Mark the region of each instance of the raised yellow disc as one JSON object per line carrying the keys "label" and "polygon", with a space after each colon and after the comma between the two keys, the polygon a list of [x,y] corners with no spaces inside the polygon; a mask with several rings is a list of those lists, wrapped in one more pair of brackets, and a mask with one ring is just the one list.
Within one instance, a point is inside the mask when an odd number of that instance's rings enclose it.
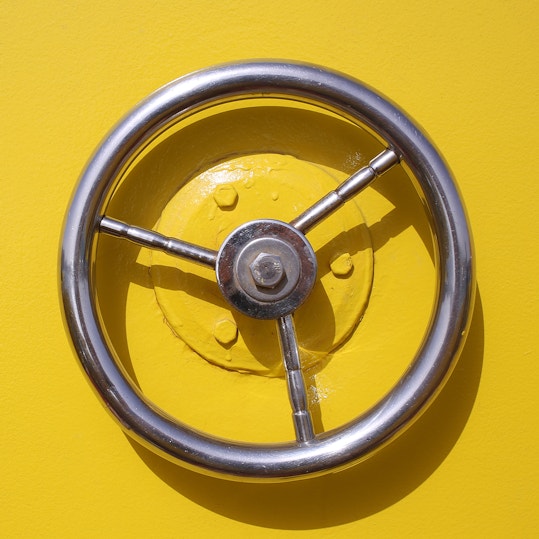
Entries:
{"label": "raised yellow disc", "polygon": [[[254,219],[268,218],[288,222],[336,187],[338,183],[331,170],[286,155],[274,154],[255,154],[236,158],[214,166],[195,176],[180,189],[163,210],[157,229],[161,233],[205,247],[218,250],[226,236],[241,224]],[[212,269],[152,251],[151,274],[158,303],[171,330],[204,359],[227,369],[269,376],[281,376],[283,372],[275,322],[252,319],[232,309],[222,296]],[[359,207],[351,200],[306,235],[316,254],[318,265],[317,281],[310,297],[294,314],[303,367],[308,368],[320,363],[348,337],[360,321],[368,302],[373,280],[373,253],[368,231]]]}

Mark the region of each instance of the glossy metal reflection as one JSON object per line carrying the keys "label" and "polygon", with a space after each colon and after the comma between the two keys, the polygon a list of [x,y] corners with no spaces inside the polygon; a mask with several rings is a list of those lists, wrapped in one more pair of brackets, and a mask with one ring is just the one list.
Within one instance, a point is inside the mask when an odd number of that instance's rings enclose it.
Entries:
{"label": "glossy metal reflection", "polygon": [[[315,253],[304,235],[288,224],[274,220],[255,220],[240,226],[225,239],[217,256],[216,271],[217,281],[223,295],[229,304],[246,315],[260,319],[275,319],[293,313],[307,298],[315,284],[317,269]],[[261,258],[274,257],[274,262],[278,261],[282,275],[278,282],[271,286],[260,286],[260,277],[256,277],[257,265]]]}
{"label": "glossy metal reflection", "polygon": [[[163,456],[190,468],[217,476],[241,480],[286,480],[317,475],[351,465],[387,443],[413,421],[437,393],[451,371],[463,345],[469,323],[475,285],[471,241],[464,210],[447,167],[431,143],[401,111],[358,81],[328,70],[301,64],[270,62],[252,62],[216,67],[178,79],[150,96],[121,121],[102,143],[84,171],[67,215],[61,257],[61,290],[66,324],[81,364],[104,403],[129,435]],[[387,150],[340,187],[341,193],[332,194],[291,223],[304,233],[387,168],[403,160],[418,181],[420,194],[430,212],[438,256],[438,291],[429,330],[410,368],[386,397],[353,421],[329,432],[311,435],[306,413],[304,383],[298,378],[294,335],[289,314],[279,319],[282,351],[290,367],[287,376],[298,440],[277,444],[248,444],[219,439],[186,427],[149,402],[124,372],[114,350],[109,346],[98,321],[93,288],[92,259],[96,235],[100,225],[105,233],[117,233],[137,243],[145,235],[130,225],[118,228],[105,213],[106,205],[126,166],[157,136],[184,116],[218,103],[233,101],[241,97],[282,97],[321,105],[365,127],[386,143]],[[176,254],[210,266],[215,263],[214,253],[182,242],[174,248]],[[163,240],[150,232],[149,243],[158,244]]]}
{"label": "glossy metal reflection", "polygon": [[314,429],[308,403],[307,391],[302,370],[293,317],[288,315],[278,319],[277,322],[279,339],[285,370],[290,402],[292,407],[294,424],[296,435],[297,442],[306,442],[314,439]]}
{"label": "glossy metal reflection", "polygon": [[165,252],[174,256],[190,260],[194,262],[214,268],[217,260],[217,252],[212,250],[191,244],[187,242],[165,236],[154,231],[127,224],[115,219],[104,216],[99,223],[99,231],[114,236],[126,239],[138,245]]}
{"label": "glossy metal reflection", "polygon": [[348,200],[356,195],[368,186],[374,180],[399,162],[397,154],[390,149],[386,149],[376,157],[370,161],[368,166],[362,168],[351,176],[334,190],[313,205],[290,223],[292,226],[305,233],[332,213]]}

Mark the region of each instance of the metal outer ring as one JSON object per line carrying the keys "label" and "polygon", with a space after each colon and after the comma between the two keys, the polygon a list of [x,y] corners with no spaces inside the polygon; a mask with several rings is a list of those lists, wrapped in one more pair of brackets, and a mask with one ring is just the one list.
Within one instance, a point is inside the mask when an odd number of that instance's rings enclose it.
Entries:
{"label": "metal outer ring", "polygon": [[[435,396],[451,372],[463,345],[471,316],[475,287],[471,240],[463,207],[449,171],[435,148],[421,132],[399,109],[358,81],[322,68],[300,64],[263,61],[225,65],[197,72],[172,82],[150,96],[125,117],[106,137],[89,162],[74,195],[66,218],[61,257],[61,291],[66,325],[82,366],[103,402],[129,435],[166,458],[207,474],[239,480],[286,480],[316,475],[346,467],[379,449],[411,423]],[[319,104],[363,124],[387,142],[412,171],[419,183],[420,193],[431,213],[434,237],[437,245],[439,281],[436,300],[429,329],[410,367],[393,389],[373,407],[352,421],[307,443],[249,444],[219,439],[187,427],[149,402],[128,377],[109,346],[99,323],[92,288],[92,258],[99,219],[124,166],[153,138],[179,117],[210,105],[246,97],[277,96]]]}

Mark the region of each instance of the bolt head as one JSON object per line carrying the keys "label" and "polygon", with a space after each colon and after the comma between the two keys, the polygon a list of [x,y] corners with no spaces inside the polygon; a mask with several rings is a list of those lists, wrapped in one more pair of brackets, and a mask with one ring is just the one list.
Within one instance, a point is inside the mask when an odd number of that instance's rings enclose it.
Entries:
{"label": "bolt head", "polygon": [[285,276],[285,271],[281,259],[278,255],[270,254],[262,252],[256,257],[250,265],[251,274],[256,285],[262,288],[274,288],[282,281]]}
{"label": "bolt head", "polygon": [[338,277],[345,277],[349,276],[354,268],[353,259],[349,253],[343,253],[338,255],[331,259],[330,264],[330,268],[334,275]]}
{"label": "bolt head", "polygon": [[238,199],[238,194],[236,190],[233,185],[222,185],[217,188],[213,195],[214,199],[217,204],[219,208],[226,209],[231,209],[237,203]]}
{"label": "bolt head", "polygon": [[228,345],[234,342],[237,338],[238,334],[238,330],[237,326],[234,321],[227,318],[216,321],[213,332],[216,340],[223,345]]}

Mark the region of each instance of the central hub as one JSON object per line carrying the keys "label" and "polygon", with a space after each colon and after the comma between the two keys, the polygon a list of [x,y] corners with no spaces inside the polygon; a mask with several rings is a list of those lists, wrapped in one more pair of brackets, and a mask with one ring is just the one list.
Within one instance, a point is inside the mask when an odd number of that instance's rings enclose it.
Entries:
{"label": "central hub", "polygon": [[239,227],[226,238],[219,252],[216,268],[217,280],[225,299],[238,310],[252,317],[262,319],[272,319],[289,314],[299,307],[310,293],[315,282],[317,268],[315,254],[304,235],[288,224],[272,220],[256,220]]}

